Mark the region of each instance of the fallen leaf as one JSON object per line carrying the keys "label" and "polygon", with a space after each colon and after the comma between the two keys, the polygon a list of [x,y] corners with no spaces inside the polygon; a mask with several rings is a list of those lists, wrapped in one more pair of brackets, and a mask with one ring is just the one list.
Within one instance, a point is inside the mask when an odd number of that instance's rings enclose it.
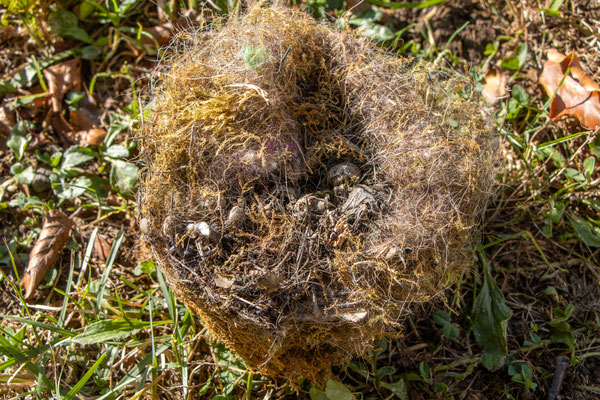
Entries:
{"label": "fallen leaf", "polygon": [[76,137],[74,137],[73,133],[73,129],[69,123],[60,112],[55,114],[51,115],[50,122],[55,131],[59,136],[65,143],[74,143],[78,141]]}
{"label": "fallen leaf", "polygon": [[111,247],[113,240],[105,235],[98,234],[95,240],[93,250],[94,250],[94,254],[99,261],[104,262],[107,260]]}
{"label": "fallen leaf", "polygon": [[550,50],[539,81],[549,97],[553,97],[550,109],[550,118],[554,121],[566,116],[574,117],[587,129],[596,129],[600,124],[600,86],[584,72],[582,65],[574,52],[566,56],[555,50]]}
{"label": "fallen leaf", "polygon": [[5,107],[0,107],[0,150],[6,149],[6,140],[15,124],[14,112]]}
{"label": "fallen leaf", "polygon": [[77,131],[87,130],[98,127],[98,123],[92,119],[86,113],[82,112],[70,111],[70,116],[69,120],[72,127]]}
{"label": "fallen leaf", "polygon": [[141,40],[142,44],[150,46],[155,44],[153,38],[155,39],[159,46],[169,43],[173,35],[174,31],[174,27],[172,23],[168,22],[163,24],[148,28],[145,28],[143,31],[147,34],[149,34],[152,38],[146,35],[142,35]]}
{"label": "fallen leaf", "polygon": [[102,110],[98,107],[94,98],[86,91],[85,95],[76,103],[76,110],[72,109],[69,114],[69,120],[74,130],[79,131],[88,130],[94,128],[100,128],[102,124],[101,120],[102,114]]}
{"label": "fallen leaf", "polygon": [[29,300],[32,296],[34,291],[44,277],[47,270],[52,268],[61,250],[65,244],[68,238],[70,230],[73,224],[72,220],[59,210],[51,210],[45,220],[39,236],[30,254],[29,262],[21,282],[21,286],[25,289],[24,299]]}
{"label": "fallen leaf", "polygon": [[107,134],[106,130],[102,129],[88,129],[90,130],[81,131],[74,133],[78,138],[78,143],[80,146],[97,145],[102,145],[103,141]]}
{"label": "fallen leaf", "polygon": [[492,68],[486,75],[483,80],[483,84],[482,95],[486,101],[489,105],[493,105],[497,103],[500,99],[506,95],[506,86],[507,80],[506,75],[495,68]]}
{"label": "fallen leaf", "polygon": [[59,113],[62,109],[61,105],[63,97],[68,91],[73,90],[80,91],[82,82],[81,77],[81,63],[79,58],[75,58],[49,67],[43,70],[43,74],[47,84],[49,94],[51,99],[52,109],[53,113]]}

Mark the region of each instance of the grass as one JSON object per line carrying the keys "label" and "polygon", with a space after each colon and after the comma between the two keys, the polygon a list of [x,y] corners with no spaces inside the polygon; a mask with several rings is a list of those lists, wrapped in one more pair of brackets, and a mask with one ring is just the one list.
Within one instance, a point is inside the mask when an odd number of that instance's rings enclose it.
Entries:
{"label": "grass", "polygon": [[[138,91],[160,51],[142,42],[144,29],[161,24],[155,4],[142,1],[107,2],[73,1],[58,5],[37,1],[2,1],[3,24],[15,34],[2,42],[1,55],[14,54],[1,71],[2,107],[17,117],[1,153],[0,214],[3,245],[0,249],[0,394],[7,398],[215,398],[219,399],[282,398],[340,399],[361,398],[464,398],[469,394],[491,398],[547,398],[559,356],[569,359],[561,391],[566,398],[595,398],[600,393],[599,284],[600,210],[598,160],[600,153],[598,131],[585,130],[571,119],[553,123],[548,117],[550,103],[536,83],[548,48],[578,52],[594,80],[599,81],[600,52],[596,47],[572,48],[567,35],[584,44],[597,37],[599,10],[572,2],[466,2],[460,6],[435,2],[416,3],[407,11],[398,3],[369,2],[382,6],[349,15],[343,2],[315,0],[302,5],[319,17],[354,26],[399,54],[449,64],[471,76],[475,90],[480,90],[488,66],[497,65],[508,75],[509,94],[488,111],[499,140],[497,195],[488,208],[476,261],[444,295],[445,302],[416,305],[404,322],[404,339],[384,341],[363,359],[356,359],[324,388],[312,387],[309,381],[296,381],[297,393],[287,383],[256,374],[221,344],[215,342],[199,320],[177,301],[145,247],[139,242],[135,220],[135,182],[140,165],[136,161],[136,141],[129,133],[140,112]],[[75,146],[64,139],[53,124],[44,121],[48,106],[38,101],[49,86],[41,70],[77,55],[84,60],[82,80],[97,102],[106,136],[101,145]],[[32,303],[25,302],[18,284],[30,250],[41,229],[43,213],[56,207],[76,219],[76,227],[56,266],[47,273]],[[242,7],[241,3],[220,1],[203,5],[168,1],[163,13],[171,17],[191,6],[208,15]],[[66,111],[82,114],[92,109],[75,90],[62,104]],[[34,192],[35,173],[42,168],[51,172],[51,190]],[[99,235],[109,239],[105,258],[94,249]],[[260,52],[248,48],[248,64],[259,62]],[[14,52],[26,40],[30,44],[22,53]],[[524,20],[522,7],[527,9],[530,20]]]}

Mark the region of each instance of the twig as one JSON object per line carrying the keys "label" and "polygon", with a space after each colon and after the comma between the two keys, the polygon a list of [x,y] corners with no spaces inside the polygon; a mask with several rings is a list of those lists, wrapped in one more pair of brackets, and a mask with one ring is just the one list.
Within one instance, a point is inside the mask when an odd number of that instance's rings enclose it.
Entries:
{"label": "twig", "polygon": [[548,393],[548,400],[555,400],[558,395],[560,391],[561,385],[567,368],[569,364],[569,358],[565,356],[562,356],[557,359],[555,370],[551,387]]}

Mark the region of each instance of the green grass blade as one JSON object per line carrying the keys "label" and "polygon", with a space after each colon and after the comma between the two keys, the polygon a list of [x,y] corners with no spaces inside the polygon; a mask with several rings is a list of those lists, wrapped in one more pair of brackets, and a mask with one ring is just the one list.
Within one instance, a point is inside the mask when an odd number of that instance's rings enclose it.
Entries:
{"label": "green grass blade", "polygon": [[574,134],[558,138],[558,139],[546,142],[541,144],[537,146],[537,150],[540,150],[545,148],[554,146],[554,145],[570,141],[571,140],[576,138],[591,133],[588,131],[582,131],[584,132],[579,132]]}
{"label": "green grass blade", "polygon": [[12,320],[27,324],[32,326],[54,332],[63,335],[71,337],[76,336],[76,334],[72,332],[52,325],[46,324],[36,321],[30,320],[25,318],[7,315],[0,314],[0,318]]}
{"label": "green grass blade", "polygon": [[40,376],[43,381],[48,387],[52,387],[52,384],[46,376],[42,373],[40,368],[29,361],[26,354],[22,353],[17,347],[12,344],[1,335],[0,336],[0,348],[2,351],[2,353],[9,353],[18,363],[23,364],[33,375]]}
{"label": "green grass blade", "polygon": [[365,0],[366,2],[380,7],[393,9],[393,10],[405,8],[424,8],[443,3],[446,0],[429,0],[418,2],[407,3],[395,2],[389,2],[377,0]]}
{"label": "green grass blade", "polygon": [[95,371],[106,357],[107,353],[105,351],[100,357],[84,375],[68,393],[64,397],[65,400],[71,400],[83,387],[91,377]]}
{"label": "green grass blade", "polygon": [[79,264],[79,258],[75,252],[72,252],[71,260],[70,265],[69,272],[65,289],[65,294],[66,294],[63,298],[63,302],[57,325],[62,328],[64,328],[64,323],[66,315],[67,308],[69,301],[69,297],[68,295],[71,289],[73,278],[74,267]]}
{"label": "green grass blade", "polygon": [[81,266],[79,277],[76,286],[77,289],[79,289],[88,266],[89,262],[93,249],[96,237],[98,232],[98,228],[95,228],[92,233],[86,247],[84,258],[82,261]]}
{"label": "green grass blade", "polygon": [[117,238],[112,245],[109,253],[107,259],[105,268],[100,281],[99,292],[98,292],[96,305],[98,312],[102,307],[102,300],[103,298],[105,285],[113,265],[117,255],[120,246],[124,237],[124,232],[121,232]]}
{"label": "green grass blade", "polygon": [[169,313],[172,320],[176,320],[176,312],[173,293],[167,285],[161,270],[160,268],[157,268],[156,271],[159,284],[165,300],[167,304]]}
{"label": "green grass blade", "polygon": [[[95,400],[103,400],[108,398],[112,398],[122,391],[126,387],[130,384],[138,381],[143,372],[146,371],[147,366],[152,363],[153,359],[153,354],[149,354],[142,359],[139,363],[128,372],[114,388],[97,399]],[[157,348],[154,356],[158,356],[171,347],[171,343],[164,343]]]}

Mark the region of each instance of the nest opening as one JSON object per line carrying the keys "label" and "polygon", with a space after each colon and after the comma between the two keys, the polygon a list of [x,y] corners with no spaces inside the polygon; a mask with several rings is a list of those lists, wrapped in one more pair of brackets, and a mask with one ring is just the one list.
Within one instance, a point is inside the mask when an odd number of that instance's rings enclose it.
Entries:
{"label": "nest opening", "polygon": [[321,25],[302,12],[257,7],[240,17],[193,32],[181,32],[157,70],[149,110],[140,129],[142,157],[146,164],[139,197],[140,226],[175,293],[196,313],[202,317],[212,333],[259,371],[292,379],[300,375],[321,382],[329,376],[331,368],[368,349],[377,337],[400,334],[402,318],[411,302],[426,301],[452,282],[455,273],[470,264],[473,235],[491,188],[493,157],[491,133],[475,102],[465,96],[469,83],[452,72],[434,71],[430,66],[396,58],[352,33]]}

